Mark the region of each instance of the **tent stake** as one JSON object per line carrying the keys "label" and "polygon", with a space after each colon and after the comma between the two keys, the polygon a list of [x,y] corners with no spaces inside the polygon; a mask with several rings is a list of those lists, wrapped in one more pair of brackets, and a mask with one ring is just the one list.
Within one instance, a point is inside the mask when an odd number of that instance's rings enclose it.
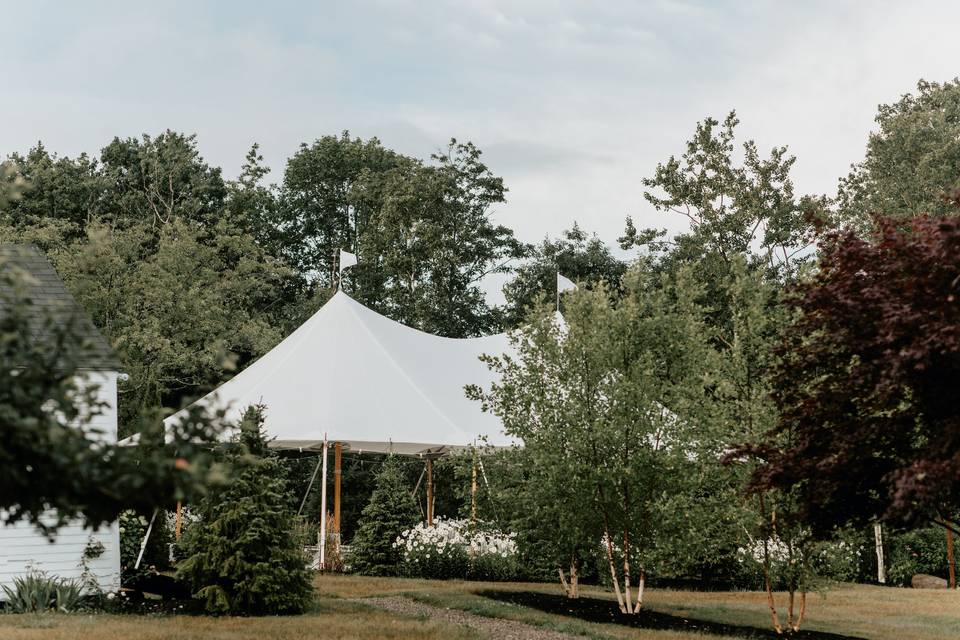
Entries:
{"label": "tent stake", "polygon": [[325,568],[326,535],[327,529],[327,456],[328,445],[325,433],[322,452],[322,469],[321,492],[321,519],[319,549],[319,568],[322,572]]}

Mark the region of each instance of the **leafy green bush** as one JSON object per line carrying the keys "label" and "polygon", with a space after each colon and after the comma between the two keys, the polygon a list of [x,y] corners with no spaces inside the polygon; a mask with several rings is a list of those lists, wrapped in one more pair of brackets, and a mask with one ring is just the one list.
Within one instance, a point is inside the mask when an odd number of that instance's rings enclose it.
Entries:
{"label": "leafy green bush", "polygon": [[227,454],[226,459],[233,471],[231,484],[208,493],[195,510],[199,520],[185,532],[178,547],[183,557],[177,566],[176,576],[189,586],[195,597],[203,601],[207,612],[213,614],[263,615],[300,613],[309,605],[313,592],[305,554],[296,534],[295,516],[290,510],[283,470],[278,460],[267,448],[262,431],[262,415],[258,409],[247,413],[242,426],[239,446]]}
{"label": "leafy green bush", "polygon": [[407,484],[404,472],[397,458],[389,456],[376,478],[376,486],[369,502],[362,512],[357,531],[351,545],[350,565],[354,572],[366,575],[398,575],[400,568],[400,550],[393,544],[398,536],[417,522],[419,515],[418,507]]}
{"label": "leafy green bush", "polygon": [[887,573],[888,583],[900,586],[909,586],[913,575],[920,573],[946,577],[948,573],[945,531],[939,527],[929,527],[889,536],[889,556]]}
{"label": "leafy green bush", "polygon": [[14,579],[13,588],[3,585],[7,609],[14,613],[22,613],[41,612],[50,610],[62,612],[76,611],[81,605],[83,600],[82,585],[80,581],[51,576],[41,571],[32,571],[27,574]]}
{"label": "leafy green bush", "polygon": [[843,539],[835,541],[818,543],[811,552],[811,563],[814,574],[825,579],[844,582],[852,582],[860,579],[865,547],[855,539]]}

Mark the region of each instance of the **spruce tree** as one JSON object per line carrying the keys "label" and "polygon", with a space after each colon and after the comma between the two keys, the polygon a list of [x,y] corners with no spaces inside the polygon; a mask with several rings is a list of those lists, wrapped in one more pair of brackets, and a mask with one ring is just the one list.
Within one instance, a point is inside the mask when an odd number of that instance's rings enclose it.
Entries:
{"label": "spruce tree", "polygon": [[396,457],[390,456],[377,476],[375,489],[368,504],[363,510],[352,545],[351,562],[354,572],[366,575],[397,575],[401,553],[392,545],[401,532],[415,525],[419,518],[419,510],[405,479],[402,467]]}
{"label": "spruce tree", "polygon": [[187,583],[196,598],[202,599],[208,613],[243,615],[292,614],[302,612],[312,599],[312,586],[301,541],[295,538],[294,516],[288,505],[283,469],[277,457],[268,450],[262,428],[262,409],[254,406],[245,415],[239,441],[226,455],[226,461],[234,471],[231,483],[211,493],[197,506],[201,521],[189,528],[181,544],[184,559],[177,566],[177,577]]}

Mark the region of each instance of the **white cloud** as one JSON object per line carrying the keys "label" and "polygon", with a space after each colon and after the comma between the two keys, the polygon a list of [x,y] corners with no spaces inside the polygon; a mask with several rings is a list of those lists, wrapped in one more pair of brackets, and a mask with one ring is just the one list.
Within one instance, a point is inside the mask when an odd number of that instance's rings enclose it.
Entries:
{"label": "white cloud", "polygon": [[960,16],[960,6],[930,3],[780,3],[507,1],[422,3],[405,0],[354,3],[176,3],[162,7],[117,2],[90,6],[19,3],[6,11],[0,27],[0,55],[6,76],[0,108],[0,153],[25,149],[40,139],[60,153],[95,152],[112,138],[171,128],[197,133],[206,159],[235,175],[251,142],[259,141],[278,181],[285,160],[301,142],[346,129],[365,137],[376,135],[400,151],[424,157],[452,136],[475,141],[510,187],[509,202],[496,216],[529,242],[558,233],[575,221],[613,243],[629,213],[645,224],[678,228],[682,221],[660,217],[643,202],[640,180],[668,155],[680,153],[697,120],[738,108],[743,136],[755,137],[762,149],[786,143],[798,157],[795,180],[799,191],[830,192],[849,164],[860,158],[877,104],[911,90],[920,76],[943,81],[954,76],[959,45],[948,34],[936,35]]}

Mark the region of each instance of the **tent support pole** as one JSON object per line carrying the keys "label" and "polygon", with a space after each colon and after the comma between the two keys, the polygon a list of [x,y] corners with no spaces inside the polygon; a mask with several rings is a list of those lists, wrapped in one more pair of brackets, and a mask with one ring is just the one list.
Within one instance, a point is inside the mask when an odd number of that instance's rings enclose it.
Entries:
{"label": "tent support pole", "polygon": [[342,443],[337,442],[334,446],[334,492],[333,531],[338,537],[341,532],[341,473],[342,451]]}
{"label": "tent support pole", "polygon": [[302,512],[313,485],[320,470],[322,462],[322,458],[318,456],[318,461],[314,471],[310,479],[309,483],[296,516],[300,516]]}
{"label": "tent support pole", "polygon": [[133,569],[139,569],[148,541],[152,532],[152,528],[159,508],[155,508],[152,515],[143,539],[141,543],[138,555]]}
{"label": "tent support pole", "polygon": [[433,478],[432,474],[433,468],[433,459],[428,457],[426,463],[426,496],[427,506],[426,510],[427,518],[427,526],[432,528],[433,524]]}
{"label": "tent support pole", "polygon": [[475,447],[472,451],[472,469],[471,492],[471,523],[474,528],[476,527],[477,519],[477,495],[478,481],[477,454]]}
{"label": "tent support pole", "polygon": [[325,560],[327,529],[327,456],[328,444],[325,433],[322,451],[322,469],[321,492],[321,519],[319,549],[319,570],[325,570]]}
{"label": "tent support pole", "polygon": [[182,531],[182,502],[178,501],[176,505],[175,528],[175,540],[178,541],[180,540]]}

